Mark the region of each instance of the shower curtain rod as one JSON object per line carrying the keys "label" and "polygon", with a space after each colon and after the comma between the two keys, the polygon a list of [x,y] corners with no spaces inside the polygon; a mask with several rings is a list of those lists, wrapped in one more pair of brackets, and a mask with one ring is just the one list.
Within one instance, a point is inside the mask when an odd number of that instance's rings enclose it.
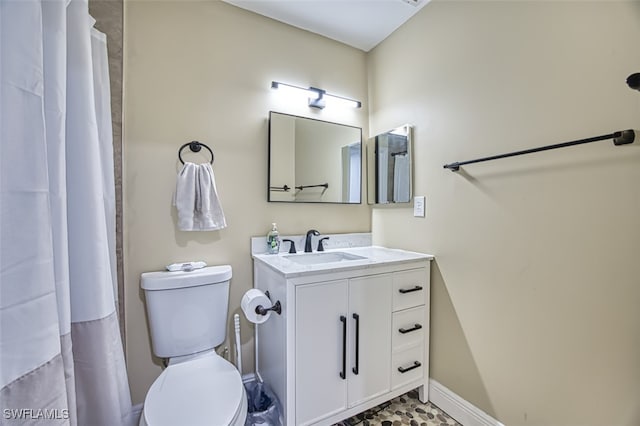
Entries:
{"label": "shower curtain rod", "polygon": [[443,166],[445,168],[455,172],[459,170],[460,166],[510,157],[538,152],[582,144],[611,139],[612,139],[615,146],[634,143],[635,137],[635,130],[626,130],[622,131],[617,131],[613,133],[584,139],[577,140],[551,145],[492,156],[471,160],[451,163]]}

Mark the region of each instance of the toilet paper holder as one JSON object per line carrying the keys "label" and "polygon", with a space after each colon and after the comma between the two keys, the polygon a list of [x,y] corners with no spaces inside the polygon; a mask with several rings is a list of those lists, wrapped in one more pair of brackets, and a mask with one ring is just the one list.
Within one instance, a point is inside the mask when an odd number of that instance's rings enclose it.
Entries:
{"label": "toilet paper holder", "polygon": [[[255,312],[260,315],[268,315],[266,314],[270,311],[274,311],[279,315],[281,315],[282,310],[280,301],[275,301],[277,302],[270,307],[271,308],[266,308],[261,305],[259,305],[255,308]],[[265,294],[270,301],[271,299],[269,291],[265,291]]]}

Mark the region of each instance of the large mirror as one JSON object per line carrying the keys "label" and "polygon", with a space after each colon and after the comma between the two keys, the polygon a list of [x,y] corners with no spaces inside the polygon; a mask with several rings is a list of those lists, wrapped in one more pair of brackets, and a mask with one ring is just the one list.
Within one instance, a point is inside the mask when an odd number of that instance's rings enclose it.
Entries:
{"label": "large mirror", "polygon": [[277,202],[351,203],[361,203],[362,149],[361,128],[275,112],[270,112],[269,129],[269,154],[268,201]]}
{"label": "large mirror", "polygon": [[368,204],[403,204],[410,203],[412,198],[412,126],[407,124],[378,135],[370,139],[367,144],[368,184]]}

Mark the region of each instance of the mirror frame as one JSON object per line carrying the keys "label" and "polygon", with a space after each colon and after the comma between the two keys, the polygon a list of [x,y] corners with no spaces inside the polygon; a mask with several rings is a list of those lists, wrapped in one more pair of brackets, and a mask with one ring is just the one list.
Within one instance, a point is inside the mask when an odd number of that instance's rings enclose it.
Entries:
{"label": "mirror frame", "polygon": [[[361,205],[363,202],[363,191],[364,193],[363,183],[365,183],[365,145],[362,136],[362,128],[356,126],[313,118],[275,111],[270,111],[268,123],[268,156],[267,179],[267,201],[277,203],[308,204],[330,204]],[[287,200],[276,200],[272,199],[272,184],[271,180],[272,162],[272,119],[273,113],[298,119],[302,119],[339,126],[354,129],[358,131],[360,152],[360,165],[359,182],[360,190],[358,202],[331,201]],[[296,191],[295,187],[290,190]]]}
{"label": "mirror frame", "polygon": [[[411,205],[413,201],[413,139],[414,126],[408,123],[396,127],[387,131],[378,134],[368,139],[366,144],[367,168],[367,201],[369,205],[384,206],[391,206],[406,207]],[[409,160],[408,169],[409,167],[409,200],[405,202],[400,202],[388,201],[382,203],[378,202],[377,185],[378,170],[377,151],[377,140],[379,136],[383,136],[401,128],[406,128],[407,138],[407,153]]]}

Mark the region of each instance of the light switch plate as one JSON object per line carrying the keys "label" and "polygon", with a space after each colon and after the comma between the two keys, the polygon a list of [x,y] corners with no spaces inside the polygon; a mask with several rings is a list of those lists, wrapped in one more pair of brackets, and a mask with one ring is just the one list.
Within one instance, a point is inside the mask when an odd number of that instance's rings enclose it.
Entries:
{"label": "light switch plate", "polygon": [[414,217],[425,217],[426,203],[426,201],[425,196],[415,196],[414,199]]}

